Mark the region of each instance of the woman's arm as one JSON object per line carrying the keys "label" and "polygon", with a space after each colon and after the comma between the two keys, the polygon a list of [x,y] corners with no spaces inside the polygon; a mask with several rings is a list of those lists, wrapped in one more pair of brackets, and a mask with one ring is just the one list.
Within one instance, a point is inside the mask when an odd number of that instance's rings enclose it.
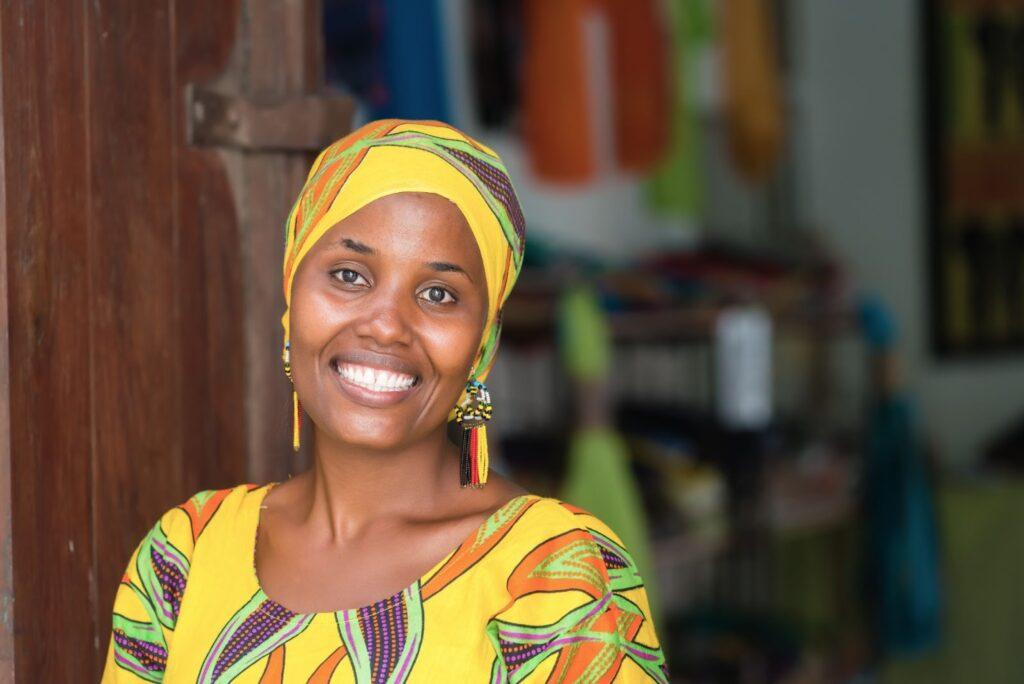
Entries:
{"label": "woman's arm", "polygon": [[579,509],[574,509],[574,527],[543,542],[521,561],[508,581],[512,603],[489,622],[488,635],[497,652],[491,680],[504,683],[564,681],[668,682],[668,672],[653,623],[643,582],[630,555],[616,535],[599,520]]}
{"label": "woman's arm", "polygon": [[112,632],[102,679],[102,684],[113,684],[163,681],[168,654],[186,584],[193,545],[191,526],[187,514],[179,507],[165,513],[141,541],[133,553],[117,590],[113,609]]}

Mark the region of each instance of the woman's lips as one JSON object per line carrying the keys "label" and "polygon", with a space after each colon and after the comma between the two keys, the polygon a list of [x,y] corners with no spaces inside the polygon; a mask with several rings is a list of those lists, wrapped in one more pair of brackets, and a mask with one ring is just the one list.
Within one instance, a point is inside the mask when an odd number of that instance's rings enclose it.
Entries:
{"label": "woman's lips", "polygon": [[391,406],[403,400],[415,391],[421,383],[419,376],[410,387],[401,389],[394,387],[381,391],[370,388],[356,382],[340,372],[337,364],[332,363],[332,370],[343,392],[352,400],[358,404],[374,408],[381,408]]}

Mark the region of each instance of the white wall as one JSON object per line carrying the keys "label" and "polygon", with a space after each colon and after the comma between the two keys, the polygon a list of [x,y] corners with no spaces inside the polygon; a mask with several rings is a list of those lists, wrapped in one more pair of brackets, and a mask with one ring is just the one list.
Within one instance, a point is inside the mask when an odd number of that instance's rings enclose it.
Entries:
{"label": "white wall", "polygon": [[948,463],[963,464],[976,456],[977,450],[990,436],[1024,413],[1024,354],[987,361],[937,361],[928,350],[926,228],[923,222],[924,181],[920,156],[920,95],[923,73],[919,52],[921,34],[917,0],[790,0],[795,63],[796,104],[800,121],[797,144],[804,219],[823,228],[862,286],[883,296],[900,320],[908,377],[919,398],[928,429]]}

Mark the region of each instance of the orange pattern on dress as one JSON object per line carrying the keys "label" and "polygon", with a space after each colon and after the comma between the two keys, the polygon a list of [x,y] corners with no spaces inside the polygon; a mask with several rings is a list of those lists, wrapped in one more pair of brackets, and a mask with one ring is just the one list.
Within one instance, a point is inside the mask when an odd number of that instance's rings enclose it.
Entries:
{"label": "orange pattern on dress", "polygon": [[284,665],[285,657],[284,644],[274,650],[270,655],[268,659],[267,666],[260,680],[260,684],[281,684],[283,681]]}
{"label": "orange pattern on dress", "polygon": [[447,563],[429,578],[421,587],[421,596],[424,601],[440,591],[479,561],[500,542],[519,519],[537,502],[537,498],[525,499],[519,498],[518,503],[496,527],[489,529],[482,529],[476,537],[463,543],[453,554]]}
{"label": "orange pattern on dress", "polygon": [[596,600],[602,598],[608,590],[610,583],[609,576],[598,547],[592,536],[584,529],[574,529],[537,545],[520,563],[509,578],[507,586],[513,599],[537,592],[559,592],[575,589],[584,592]]}
{"label": "orange pattern on dress", "polygon": [[338,665],[344,658],[348,654],[345,646],[341,645],[324,660],[317,668],[308,681],[308,684],[329,684],[331,678]]}

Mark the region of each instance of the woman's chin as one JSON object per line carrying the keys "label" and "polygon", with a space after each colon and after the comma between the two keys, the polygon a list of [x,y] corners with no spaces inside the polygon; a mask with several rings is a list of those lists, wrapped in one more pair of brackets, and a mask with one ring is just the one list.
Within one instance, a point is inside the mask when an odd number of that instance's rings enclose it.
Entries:
{"label": "woman's chin", "polygon": [[409,443],[411,437],[407,432],[407,424],[388,421],[374,421],[372,425],[354,425],[347,421],[345,425],[328,426],[326,430],[320,428],[330,440],[346,447],[370,450],[391,451],[398,449]]}

